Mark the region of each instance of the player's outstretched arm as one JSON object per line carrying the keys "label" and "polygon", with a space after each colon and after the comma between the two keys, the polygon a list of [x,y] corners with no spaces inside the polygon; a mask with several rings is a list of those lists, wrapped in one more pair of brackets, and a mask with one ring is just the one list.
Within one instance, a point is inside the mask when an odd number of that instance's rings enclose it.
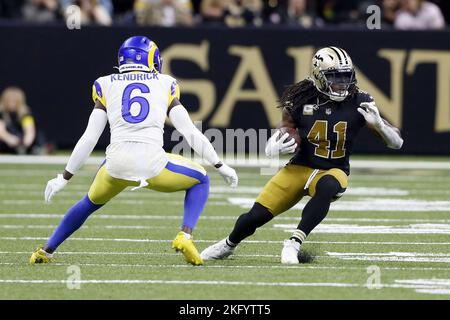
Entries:
{"label": "player's outstretched arm", "polygon": [[70,157],[63,174],[58,174],[56,178],[48,181],[45,191],[45,201],[48,203],[56,193],[62,190],[66,185],[70,179],[84,164],[96,145],[106,125],[107,121],[106,109],[98,102],[97,102],[95,107],[90,116],[86,130],[77,143]]}
{"label": "player's outstretched arm", "polygon": [[210,164],[214,166],[228,184],[232,187],[237,187],[238,183],[238,178],[234,169],[222,162],[210,142],[203,134],[193,123],[186,109],[181,104],[178,99],[174,99],[169,109],[169,118],[174,126],[185,138],[192,149]]}
{"label": "player's outstretched arm", "polygon": [[[282,135],[280,130],[276,130],[274,134],[269,138],[266,144],[265,149],[266,156],[270,158],[278,156],[280,154],[285,154],[294,153],[297,147],[297,144],[294,138],[289,139],[289,133],[287,132]],[[296,129],[296,125],[292,117],[287,110],[283,109],[282,120],[277,129],[284,128],[289,128]]]}
{"label": "player's outstretched arm", "polygon": [[400,149],[403,144],[403,140],[398,129],[390,124],[385,120],[380,117],[379,111],[374,101],[370,102],[363,102],[357,110],[363,115],[366,120],[368,127],[375,131],[385,142],[388,147],[394,149]]}

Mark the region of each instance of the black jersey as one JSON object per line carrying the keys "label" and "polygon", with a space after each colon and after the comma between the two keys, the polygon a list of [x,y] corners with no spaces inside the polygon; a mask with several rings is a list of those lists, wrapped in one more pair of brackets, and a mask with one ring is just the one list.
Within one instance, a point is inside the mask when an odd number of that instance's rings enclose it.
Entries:
{"label": "black jersey", "polygon": [[4,115],[0,112],[0,120],[6,121],[5,122],[6,128],[9,133],[16,135],[22,136],[23,134],[23,121],[26,117],[30,117],[32,115],[28,114],[23,115],[25,116],[20,117],[16,112],[12,112],[7,115],[8,116]]}
{"label": "black jersey", "polygon": [[370,95],[362,91],[358,91],[340,103],[329,100],[322,100],[317,97],[313,98],[303,105],[295,106],[290,113],[296,124],[301,140],[300,147],[298,151],[291,160],[291,163],[304,165],[316,169],[325,169],[338,168],[344,171],[348,176],[350,172],[349,157],[352,152],[353,142],[359,131],[366,123],[365,119],[357,110],[361,102],[370,102],[374,100]]}

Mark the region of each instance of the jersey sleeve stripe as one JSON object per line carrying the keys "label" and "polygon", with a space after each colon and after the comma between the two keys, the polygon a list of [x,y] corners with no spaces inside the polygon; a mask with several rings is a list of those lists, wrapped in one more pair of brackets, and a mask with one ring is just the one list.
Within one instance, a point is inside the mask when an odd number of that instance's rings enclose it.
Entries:
{"label": "jersey sleeve stripe", "polygon": [[178,83],[175,81],[173,81],[170,88],[169,99],[169,106],[175,98],[178,99],[180,99],[180,91]]}
{"label": "jersey sleeve stripe", "polygon": [[95,104],[96,100],[99,100],[106,108],[106,100],[103,93],[101,86],[98,81],[95,81],[93,86],[92,89],[92,98]]}

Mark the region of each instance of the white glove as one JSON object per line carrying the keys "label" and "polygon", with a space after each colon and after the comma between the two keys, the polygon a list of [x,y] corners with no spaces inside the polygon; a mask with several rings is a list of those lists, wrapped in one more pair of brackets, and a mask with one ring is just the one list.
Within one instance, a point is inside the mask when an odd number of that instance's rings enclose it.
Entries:
{"label": "white glove", "polygon": [[68,182],[68,180],[64,179],[62,174],[58,174],[57,177],[48,181],[45,191],[45,202],[48,203],[50,202],[53,196],[64,188]]}
{"label": "white glove", "polygon": [[364,102],[359,105],[364,108],[357,109],[364,117],[367,123],[375,129],[381,136],[385,142],[388,147],[394,149],[400,149],[403,144],[403,140],[398,129],[394,128],[390,125],[386,125],[384,121],[381,117],[378,109],[374,102]]}
{"label": "white glove", "polygon": [[357,109],[359,113],[363,115],[367,123],[377,129],[380,129],[384,124],[379,112],[379,111],[374,101],[370,102],[362,102],[359,107],[363,107]]}
{"label": "white glove", "polygon": [[224,163],[222,163],[222,165],[218,168],[216,168],[220,175],[222,176],[226,183],[230,185],[230,187],[235,188],[238,186],[238,177],[235,170]]}
{"label": "white glove", "polygon": [[292,138],[285,142],[285,140],[290,136],[287,132],[280,137],[280,130],[277,130],[269,139],[266,144],[265,150],[266,156],[270,158],[276,156],[281,153],[282,154],[294,153],[297,147],[296,141]]}

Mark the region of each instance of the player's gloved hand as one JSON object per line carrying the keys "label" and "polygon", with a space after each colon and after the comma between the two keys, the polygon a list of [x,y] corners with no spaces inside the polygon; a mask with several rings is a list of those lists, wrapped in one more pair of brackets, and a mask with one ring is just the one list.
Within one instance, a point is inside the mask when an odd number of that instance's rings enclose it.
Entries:
{"label": "player's gloved hand", "polygon": [[224,163],[220,162],[219,163],[215,165],[215,167],[221,176],[222,176],[226,183],[230,185],[230,187],[235,188],[238,186],[238,177],[235,170]]}
{"label": "player's gloved hand", "polygon": [[53,196],[64,188],[68,182],[68,180],[64,179],[62,174],[58,174],[57,177],[48,181],[45,191],[45,202],[48,203],[50,202]]}
{"label": "player's gloved hand", "polygon": [[359,113],[363,115],[367,123],[377,129],[380,129],[383,125],[384,124],[379,112],[379,111],[375,103],[376,102],[363,102],[360,104],[360,108],[357,109]]}
{"label": "player's gloved hand", "polygon": [[297,144],[294,138],[288,139],[290,140],[284,141],[289,137],[289,133],[284,133],[280,138],[280,130],[277,130],[269,139],[266,144],[265,150],[266,156],[270,158],[278,155],[279,154],[285,154],[294,153],[297,147]]}

